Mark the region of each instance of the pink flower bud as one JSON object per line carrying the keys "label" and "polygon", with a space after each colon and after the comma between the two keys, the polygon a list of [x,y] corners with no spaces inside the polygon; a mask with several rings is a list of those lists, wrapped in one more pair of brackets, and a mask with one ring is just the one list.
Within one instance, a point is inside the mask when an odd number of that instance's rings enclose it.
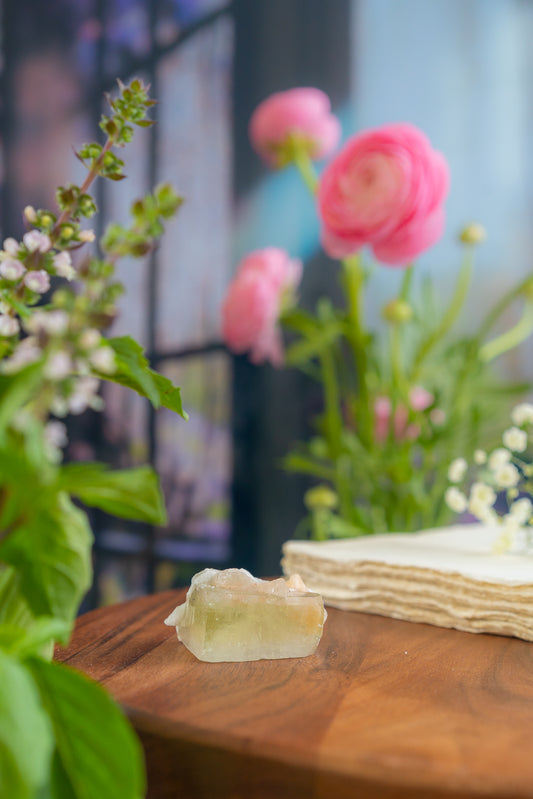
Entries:
{"label": "pink flower bud", "polygon": [[50,287],[50,278],[48,274],[45,270],[34,270],[26,273],[24,277],[24,283],[30,290],[40,294],[45,293]]}
{"label": "pink flower bud", "polygon": [[278,323],[280,315],[286,303],[293,301],[293,294],[301,276],[301,263],[290,258],[285,251],[275,248],[268,248],[263,250],[253,252],[241,262],[234,280],[229,287],[222,307],[222,335],[228,347],[233,351],[239,353],[250,351],[251,360],[256,363],[268,361],[277,366],[283,362],[282,342]]}
{"label": "pink flower bud", "polygon": [[292,137],[307,150],[311,158],[320,159],[330,154],[337,146],[341,133],[339,120],[331,113],[330,101],[326,94],[315,88],[297,88],[273,94],[259,105],[251,117],[249,132],[252,145],[270,166],[284,166],[289,160],[287,147]]}
{"label": "pink flower bud", "polygon": [[434,395],[420,386],[414,386],[409,393],[409,402],[412,409],[418,412],[424,411],[432,405],[434,401]]}
{"label": "pink flower bud", "polygon": [[442,155],[431,148],[429,141],[421,131],[409,124],[393,124],[364,132],[351,138],[322,174],[318,191],[318,206],[323,228],[322,233],[323,246],[328,254],[335,258],[344,257],[357,251],[365,245],[371,245],[376,258],[386,264],[404,266],[437,241],[441,235],[444,225],[443,203],[447,193],[449,181],[448,167]]}

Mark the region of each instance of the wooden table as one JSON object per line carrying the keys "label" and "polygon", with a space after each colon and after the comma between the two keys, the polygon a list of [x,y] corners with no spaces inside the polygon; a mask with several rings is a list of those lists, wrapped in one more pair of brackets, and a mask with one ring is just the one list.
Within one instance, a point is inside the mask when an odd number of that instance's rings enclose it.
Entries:
{"label": "wooden table", "polygon": [[480,797],[533,797],[533,644],[510,638],[465,633],[369,615],[331,610],[317,654],[304,659],[215,664],[198,662],[177,640],[174,630],[163,625],[163,619],[183,598],[183,591],[158,594],[89,613],[79,619],[69,647],[56,656],[104,684],[127,711],[145,746],[151,798],[164,799],[337,799]]}

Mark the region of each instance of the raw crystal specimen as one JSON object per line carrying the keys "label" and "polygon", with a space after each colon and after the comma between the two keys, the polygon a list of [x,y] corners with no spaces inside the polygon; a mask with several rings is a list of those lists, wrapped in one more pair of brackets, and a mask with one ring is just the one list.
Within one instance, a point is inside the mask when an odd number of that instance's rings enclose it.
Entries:
{"label": "raw crystal specimen", "polygon": [[178,638],[200,660],[211,662],[234,661],[304,657],[315,652],[321,637],[326,614],[321,596],[308,590],[298,575],[292,575],[288,581],[282,578],[271,581],[259,580],[243,569],[228,569],[224,571],[205,569],[194,576],[184,604],[178,606],[164,623],[176,627]]}

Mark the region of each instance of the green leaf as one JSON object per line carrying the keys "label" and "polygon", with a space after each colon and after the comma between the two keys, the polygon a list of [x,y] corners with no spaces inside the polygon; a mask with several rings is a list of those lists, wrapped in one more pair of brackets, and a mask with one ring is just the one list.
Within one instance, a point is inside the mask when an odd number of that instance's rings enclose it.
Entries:
{"label": "green leaf", "polygon": [[151,370],[151,375],[156,385],[159,395],[160,404],[164,407],[179,414],[184,420],[188,420],[188,415],[184,410],[182,404],[180,388],[175,386],[168,378],[156,372]]}
{"label": "green leaf", "polygon": [[12,624],[0,624],[0,649],[21,659],[34,655],[42,656],[42,651],[55,642],[67,644],[71,630],[71,625],[60,619],[47,616],[42,616],[35,620],[27,626],[20,626]]}
{"label": "green leaf", "polygon": [[37,513],[31,515],[0,542],[0,560],[14,567],[20,575],[20,591],[34,615],[54,616],[70,623],[75,616],[82,598],[90,586],[92,577],[91,553],[92,535],[85,513],[74,506],[66,494],[58,494],[48,509],[38,509]]}
{"label": "green leaf", "polygon": [[64,665],[35,659],[27,662],[39,687],[43,703],[51,719],[56,739],[57,753],[62,773],[61,781],[64,786],[68,779],[72,791],[68,799],[139,799],[144,795],[145,781],[141,748],[131,728],[119,709],[102,687]]}
{"label": "green leaf", "polygon": [[105,464],[95,463],[73,463],[63,467],[60,472],[59,485],[61,489],[75,496],[87,505],[100,508],[108,513],[123,518],[139,520],[158,525],[166,524],[166,512],[157,474],[151,467],[147,466],[130,469],[112,471]]}
{"label": "green leaf", "polygon": [[160,403],[158,391],[152,376],[148,361],[144,356],[142,347],[133,339],[128,336],[112,338],[107,342],[113,349],[116,355],[116,371],[111,375],[105,375],[106,379],[127,386],[143,396],[147,397],[155,408],[159,407]]}
{"label": "green leaf", "polygon": [[41,705],[39,694],[29,671],[15,659],[0,652],[0,796],[12,799],[31,799],[45,783],[48,776],[53,749],[53,735],[49,720]]}
{"label": "green leaf", "polygon": [[129,336],[111,338],[107,343],[112,347],[116,354],[117,370],[111,375],[100,375],[102,379],[121,384],[134,390],[142,396],[147,397],[155,409],[161,405],[177,413],[187,421],[188,415],[183,411],[180,389],[174,386],[170,380],[151,369],[140,345]]}
{"label": "green leaf", "polygon": [[15,413],[25,404],[34,397],[41,382],[42,363],[31,364],[31,365],[22,370],[15,375],[0,375],[0,440],[4,440],[6,428],[12,420]]}

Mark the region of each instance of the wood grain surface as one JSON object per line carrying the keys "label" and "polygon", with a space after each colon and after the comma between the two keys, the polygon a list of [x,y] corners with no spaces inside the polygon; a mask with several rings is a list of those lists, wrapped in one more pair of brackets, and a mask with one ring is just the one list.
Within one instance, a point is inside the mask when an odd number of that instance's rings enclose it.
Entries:
{"label": "wood grain surface", "polygon": [[146,754],[150,796],[154,799],[338,799],[435,799],[477,797],[516,799],[533,796],[533,644],[511,638],[471,634],[358,613],[331,610],[317,654],[303,659],[214,664],[198,662],[177,640],[174,629],[164,626],[163,620],[183,598],[183,592],[168,592],[97,610],[80,617],[69,647],[56,652],[56,657],[103,683],[125,708],[143,742]]}

